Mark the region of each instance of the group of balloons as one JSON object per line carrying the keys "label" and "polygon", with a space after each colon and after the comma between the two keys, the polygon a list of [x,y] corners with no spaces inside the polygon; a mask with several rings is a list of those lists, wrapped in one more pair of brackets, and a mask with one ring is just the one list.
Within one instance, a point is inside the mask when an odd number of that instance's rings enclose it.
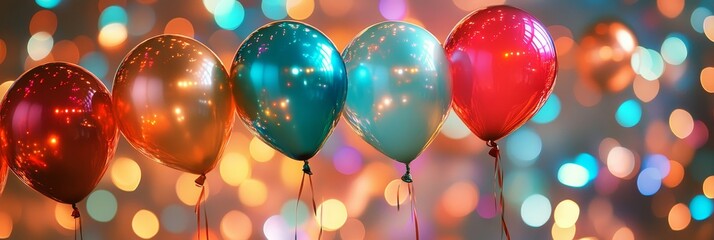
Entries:
{"label": "group of balloons", "polygon": [[557,61],[553,41],[542,23],[526,12],[510,6],[494,6],[471,13],[454,28],[443,46],[426,30],[410,23],[389,21],[370,26],[357,35],[341,54],[325,34],[311,26],[295,21],[272,22],[254,31],[240,46],[228,71],[210,49],[193,39],[175,35],[160,35],[144,41],[128,53],[116,72],[112,93],[93,75],[79,66],[57,62],[36,67],[20,76],[10,88],[0,107],[0,149],[2,161],[0,172],[5,173],[5,163],[27,185],[56,201],[74,205],[88,195],[100,180],[114,154],[120,130],[133,147],[157,162],[182,171],[202,175],[196,183],[201,184],[206,174],[214,168],[230,136],[236,109],[240,118],[255,136],[292,159],[306,161],[317,153],[343,113],[349,124],[364,140],[389,157],[408,165],[428,146],[439,130],[452,104],[456,113],[476,135],[491,146],[529,120],[546,101],[555,83]]}

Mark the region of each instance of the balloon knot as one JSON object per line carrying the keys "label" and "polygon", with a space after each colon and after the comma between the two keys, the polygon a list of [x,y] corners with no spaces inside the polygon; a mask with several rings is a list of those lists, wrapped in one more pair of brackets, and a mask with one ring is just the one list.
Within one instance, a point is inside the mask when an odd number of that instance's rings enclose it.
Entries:
{"label": "balloon knot", "polygon": [[493,157],[497,157],[499,154],[499,150],[500,152],[498,145],[495,141],[491,140],[490,139],[487,143],[487,146],[492,148],[491,149],[489,152],[489,155]]}
{"label": "balloon knot", "polygon": [[76,204],[72,204],[73,212],[72,210],[71,216],[76,219],[80,217],[80,214],[78,208],[77,209]]}
{"label": "balloon knot", "polygon": [[406,164],[406,170],[405,174],[401,177],[401,180],[406,183],[412,183],[413,181],[412,177],[410,173],[410,168],[409,164]]}
{"label": "balloon knot", "polygon": [[206,178],[205,174],[201,174],[195,181],[196,186],[199,187],[203,187],[203,186],[205,182]]}
{"label": "balloon knot", "polygon": [[309,175],[313,175],[313,174],[309,165],[309,161],[305,160],[304,163],[302,170],[304,173]]}

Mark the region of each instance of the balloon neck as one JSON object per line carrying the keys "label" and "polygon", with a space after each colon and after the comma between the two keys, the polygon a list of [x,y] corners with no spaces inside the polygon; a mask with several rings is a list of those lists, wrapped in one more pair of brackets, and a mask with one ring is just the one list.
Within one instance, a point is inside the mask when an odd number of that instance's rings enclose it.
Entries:
{"label": "balloon neck", "polygon": [[491,140],[490,140],[485,144],[489,147],[491,147],[491,150],[489,151],[489,155],[493,157],[497,157],[499,155],[500,151],[498,145],[495,141]]}
{"label": "balloon neck", "polygon": [[78,208],[77,209],[76,204],[73,203],[72,206],[73,210],[71,214],[72,217],[76,219],[80,217],[80,214]]}
{"label": "balloon neck", "polygon": [[205,182],[206,178],[205,174],[201,174],[195,181],[196,186],[199,187],[203,187],[203,186]]}
{"label": "balloon neck", "polygon": [[406,170],[405,174],[401,177],[401,180],[406,183],[412,183],[413,181],[412,177],[410,173],[410,168],[409,164],[406,164]]}
{"label": "balloon neck", "polygon": [[302,166],[302,171],[306,174],[310,175],[314,175],[313,174],[309,165],[309,161],[305,160],[304,163],[303,168]]}

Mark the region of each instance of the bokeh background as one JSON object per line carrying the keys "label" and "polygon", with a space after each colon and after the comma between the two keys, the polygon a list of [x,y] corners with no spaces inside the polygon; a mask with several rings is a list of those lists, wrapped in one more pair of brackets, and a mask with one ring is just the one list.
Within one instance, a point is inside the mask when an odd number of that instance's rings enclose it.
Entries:
{"label": "bokeh background", "polygon": [[[363,28],[386,19],[409,21],[425,27],[443,42],[455,24],[472,10],[494,4],[510,4],[533,13],[547,26],[555,42],[560,64],[555,91],[537,117],[502,141],[505,177],[506,217],[513,239],[713,239],[714,153],[709,131],[714,128],[714,13],[714,1],[708,0],[579,0],[434,0],[185,0],[16,0],[0,2],[0,81],[14,80],[27,69],[53,60],[77,63],[93,72],[111,89],[114,73],[125,54],[138,43],[157,34],[176,33],[194,37],[214,50],[225,63],[229,63],[242,40],[257,27],[274,20],[295,19],[312,24],[328,35],[340,50]],[[302,165],[281,155],[252,136],[238,121],[220,165],[208,175],[209,198],[206,203],[211,239],[292,239],[295,223],[300,238],[317,238],[318,222],[309,215],[309,192],[295,209]],[[122,138],[116,156],[98,187],[80,206],[83,213],[83,231],[85,239],[196,239],[196,220],[193,210],[200,190],[192,184],[196,176],[170,169],[143,157]],[[324,239],[410,239],[414,233],[409,210],[396,211],[396,193],[403,167],[368,146],[342,121],[312,164],[319,208],[323,210]],[[478,139],[452,113],[433,144],[413,164],[421,237],[425,239],[500,239],[500,225],[494,206],[493,160],[488,156],[484,142]],[[75,225],[67,205],[58,204],[26,187],[12,173],[0,201],[0,238],[23,239],[71,239]],[[577,69],[578,50],[591,25],[611,19],[630,27],[633,38],[619,37],[615,42],[629,49],[632,57],[617,66],[634,71],[631,76],[608,80],[624,86],[622,90],[593,87]],[[613,49],[599,46],[592,62],[614,59]],[[401,187],[400,199],[407,208],[406,187]]]}

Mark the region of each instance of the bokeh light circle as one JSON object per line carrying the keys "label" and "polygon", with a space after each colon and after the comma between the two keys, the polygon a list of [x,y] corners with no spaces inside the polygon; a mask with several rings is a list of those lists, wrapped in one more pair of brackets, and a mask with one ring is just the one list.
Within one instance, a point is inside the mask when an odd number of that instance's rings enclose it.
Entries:
{"label": "bokeh light circle", "polygon": [[550,218],[551,212],[551,204],[549,200],[545,196],[538,194],[533,194],[525,199],[521,207],[520,211],[521,217],[525,224],[531,227],[535,227],[535,228],[543,226]]}
{"label": "bokeh light circle", "polygon": [[616,120],[620,126],[627,128],[633,127],[639,123],[641,119],[642,115],[642,109],[640,105],[636,100],[630,99],[631,100],[624,101],[618,108],[615,115]]}
{"label": "bokeh light circle", "polygon": [[113,194],[106,190],[100,189],[94,191],[88,196],[86,204],[87,211],[91,218],[99,222],[108,222],[112,220],[115,216],[117,212],[118,205],[117,204],[117,200]]}
{"label": "bokeh light circle", "polygon": [[148,210],[142,209],[136,212],[132,220],[132,228],[135,234],[139,237],[143,239],[150,239],[154,237],[158,233],[159,227],[159,221],[155,214]]}

